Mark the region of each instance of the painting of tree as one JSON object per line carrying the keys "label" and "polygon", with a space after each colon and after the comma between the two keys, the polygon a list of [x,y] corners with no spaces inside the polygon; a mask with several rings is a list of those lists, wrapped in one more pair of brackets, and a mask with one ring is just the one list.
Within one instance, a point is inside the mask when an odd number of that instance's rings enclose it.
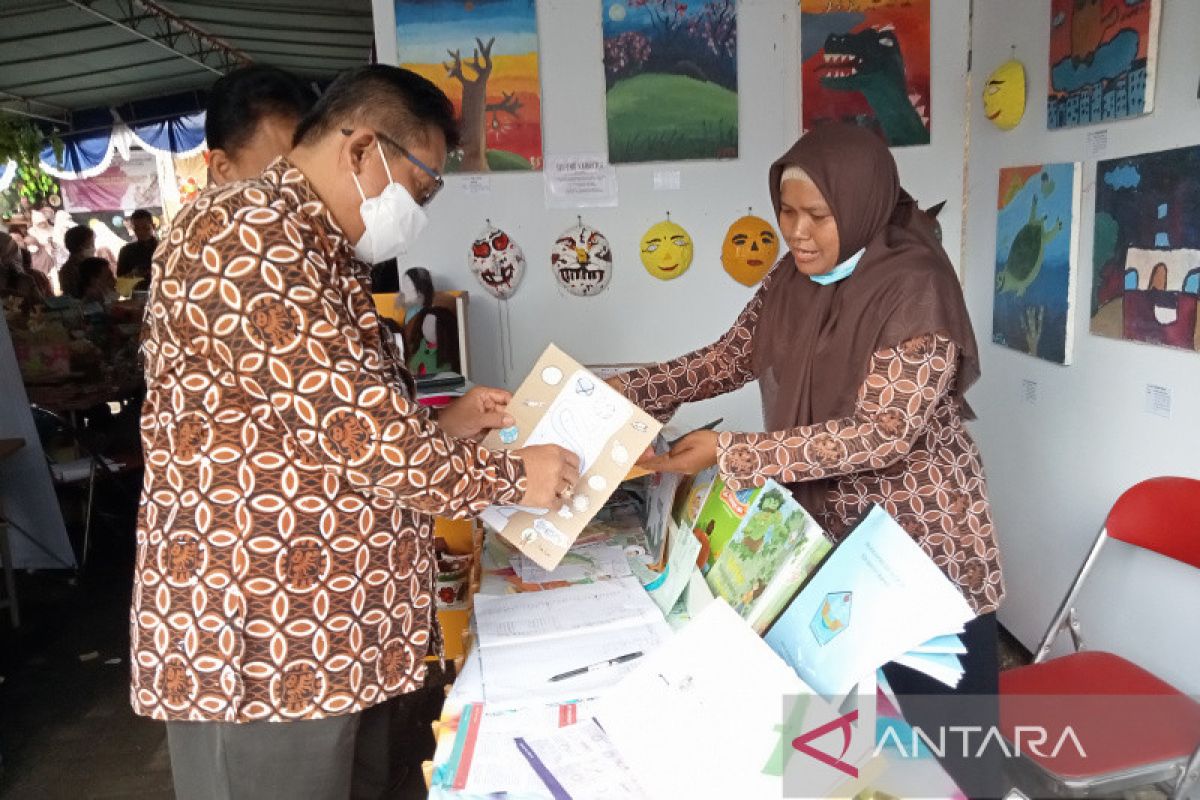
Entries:
{"label": "painting of tree", "polygon": [[451,154],[448,171],[473,172],[541,169],[542,160],[541,103],[535,6],[532,0],[395,0],[396,34],[401,64],[434,82],[456,103],[463,142],[459,150]]}
{"label": "painting of tree", "polygon": [[738,154],[738,114],[735,0],[603,0],[604,55],[610,161],[615,163],[691,159],[735,158]]}

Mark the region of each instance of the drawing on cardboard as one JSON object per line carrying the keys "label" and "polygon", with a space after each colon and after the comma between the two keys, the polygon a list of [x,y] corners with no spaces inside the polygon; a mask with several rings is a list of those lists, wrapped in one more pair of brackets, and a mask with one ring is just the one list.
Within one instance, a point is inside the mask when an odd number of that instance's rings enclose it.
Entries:
{"label": "drawing on cardboard", "polygon": [[[581,475],[570,502],[570,513],[556,515],[552,523],[544,510],[515,507],[488,507],[480,518],[545,569],[553,569],[597,510],[601,508],[629,468],[611,457],[614,452],[642,452],[662,426],[551,344],[516,393],[509,407],[523,436],[510,443],[502,441],[497,431],[487,436],[485,446],[516,448],[554,443],[575,453],[581,462]],[[529,405],[528,400],[539,401],[536,408]],[[546,377],[557,378],[551,386]]]}

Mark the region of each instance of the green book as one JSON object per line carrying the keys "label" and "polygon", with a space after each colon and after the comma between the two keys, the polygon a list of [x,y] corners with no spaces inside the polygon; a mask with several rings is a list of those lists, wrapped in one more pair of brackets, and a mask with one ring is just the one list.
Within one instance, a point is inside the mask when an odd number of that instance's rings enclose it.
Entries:
{"label": "green book", "polygon": [[748,511],[705,577],[714,594],[723,598],[760,633],[779,615],[807,578],[816,569],[832,547],[824,532],[807,511],[794,500],[788,490],[773,481],[768,481],[758,493]]}
{"label": "green book", "polygon": [[727,542],[731,539],[760,492],[760,488],[754,487],[736,492],[728,487],[724,479],[718,476],[715,480],[707,498],[694,525],[696,531],[708,538],[710,550],[705,570],[710,569],[723,550]]}

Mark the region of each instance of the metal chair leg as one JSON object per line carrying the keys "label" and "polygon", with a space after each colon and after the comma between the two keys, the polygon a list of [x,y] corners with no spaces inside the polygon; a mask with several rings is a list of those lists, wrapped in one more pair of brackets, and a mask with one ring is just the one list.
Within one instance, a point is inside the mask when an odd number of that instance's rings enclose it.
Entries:
{"label": "metal chair leg", "polygon": [[96,470],[94,457],[90,465],[87,496],[85,507],[85,524],[81,556],[78,570],[81,574],[85,570],[90,549],[90,534],[92,523],[92,516]]}
{"label": "metal chair leg", "polygon": [[6,521],[0,516],[0,559],[3,563],[3,569],[5,588],[5,598],[4,605],[8,605],[10,618],[14,628],[18,628],[20,624],[20,619],[13,563],[8,533],[8,526]]}
{"label": "metal chair leg", "polygon": [[1188,760],[1171,796],[1173,800],[1186,800],[1192,787],[1200,780],[1200,744]]}

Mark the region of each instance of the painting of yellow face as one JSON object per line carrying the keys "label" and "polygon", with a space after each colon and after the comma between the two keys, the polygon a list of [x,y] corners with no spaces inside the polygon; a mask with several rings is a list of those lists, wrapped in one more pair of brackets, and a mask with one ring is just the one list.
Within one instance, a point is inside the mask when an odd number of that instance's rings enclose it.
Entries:
{"label": "painting of yellow face", "polygon": [[985,115],[994,124],[1003,130],[1010,130],[1018,125],[1023,117],[1026,101],[1026,87],[1024,67],[1019,61],[1009,60],[998,67],[989,77],[984,87],[982,96]]}
{"label": "painting of yellow face", "polygon": [[693,243],[692,238],[685,229],[670,220],[666,220],[653,225],[644,235],[641,242],[641,259],[648,272],[655,277],[664,280],[675,279],[687,271],[691,264],[693,256]]}
{"label": "painting of yellow face", "polygon": [[753,286],[762,280],[774,264],[779,254],[779,239],[771,223],[761,217],[750,215],[738,218],[727,231],[722,250],[722,264],[731,277],[746,286]]}

